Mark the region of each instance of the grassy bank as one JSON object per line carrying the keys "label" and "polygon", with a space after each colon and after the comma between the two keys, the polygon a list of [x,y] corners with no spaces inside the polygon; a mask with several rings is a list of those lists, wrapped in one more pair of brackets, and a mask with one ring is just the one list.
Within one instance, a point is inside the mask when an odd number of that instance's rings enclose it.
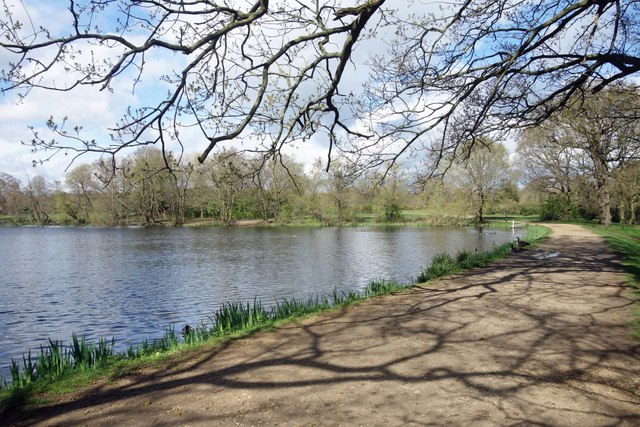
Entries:
{"label": "grassy bank", "polygon": [[[21,406],[32,401],[32,396],[59,390],[66,390],[67,384],[74,384],[68,388],[85,385],[96,378],[108,378],[130,371],[140,364],[149,363],[176,350],[211,343],[223,342],[236,336],[250,333],[301,317],[331,309],[350,305],[367,298],[396,292],[408,287],[469,268],[483,266],[510,253],[511,246],[506,244],[486,253],[472,253],[464,251],[454,256],[443,254],[436,255],[427,269],[420,274],[414,283],[404,285],[386,281],[372,282],[361,291],[334,291],[332,295],[312,297],[306,300],[282,299],[268,309],[257,299],[248,303],[226,303],[209,318],[209,322],[191,326],[181,331],[167,330],[162,339],[146,340],[119,353],[114,351],[115,341],[102,340],[97,343],[88,343],[74,335],[69,346],[52,340],[37,353],[24,355],[21,362],[13,361],[11,369],[11,380],[3,384],[0,393],[0,412],[9,407]],[[548,228],[529,225],[526,237],[530,242],[548,235]]]}
{"label": "grassy bank", "polygon": [[[622,264],[624,269],[628,276],[630,285],[635,288],[638,297],[640,300],[640,227],[636,226],[629,226],[613,225],[610,227],[605,227],[597,225],[591,225],[590,228],[595,232],[604,237],[609,246],[622,257]],[[640,305],[636,308],[635,331],[635,335],[640,339]]]}
{"label": "grassy bank", "polygon": [[[472,252],[465,250],[458,252],[455,256],[445,253],[441,253],[434,256],[430,265],[417,276],[417,283],[426,282],[441,277],[457,273],[463,270],[478,267],[484,267],[497,260],[506,256],[513,251],[510,242],[496,247],[492,251],[484,252]],[[531,242],[537,241],[549,235],[550,229],[539,225],[527,225],[525,237],[523,238]],[[510,227],[510,225],[502,223],[503,224],[493,224],[492,227],[496,226],[500,228]]]}
{"label": "grassy bank", "polygon": [[[329,216],[319,218],[311,215],[279,221],[275,217],[267,220],[252,218],[237,218],[230,224],[214,217],[198,218],[188,218],[182,226],[190,227],[239,226],[276,226],[313,227],[336,226],[351,227],[374,226],[446,226],[453,227],[472,226],[476,225],[474,216],[443,216],[424,209],[407,209],[401,211],[396,221],[388,221],[372,213],[358,213],[352,215],[340,224],[337,217]],[[94,226],[109,226],[110,223],[107,218],[94,217],[80,223],[60,214],[52,214],[48,225],[89,227]],[[487,224],[508,223],[515,221],[519,223],[537,221],[538,216],[527,216],[499,215],[486,215],[485,220]],[[123,226],[176,226],[175,221],[170,218],[159,219],[156,224],[146,224],[143,217],[132,217],[112,225]],[[30,218],[24,217],[18,222],[14,216],[6,215],[0,215],[0,225],[9,226],[28,226],[39,225]]]}

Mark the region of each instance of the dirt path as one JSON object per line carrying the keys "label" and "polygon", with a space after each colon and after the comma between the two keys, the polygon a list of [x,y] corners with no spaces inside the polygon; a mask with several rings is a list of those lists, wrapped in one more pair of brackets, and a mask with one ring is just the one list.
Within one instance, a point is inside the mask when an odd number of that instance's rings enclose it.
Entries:
{"label": "dirt path", "polygon": [[29,416],[26,424],[74,426],[79,425],[436,425],[640,425],[640,344],[629,337],[633,306],[631,293],[625,287],[615,259],[599,237],[575,225],[556,225],[552,237],[541,247],[516,254],[488,269],[472,271],[404,294],[374,299],[357,306],[235,342],[163,371],[130,377],[68,402],[62,401]]}

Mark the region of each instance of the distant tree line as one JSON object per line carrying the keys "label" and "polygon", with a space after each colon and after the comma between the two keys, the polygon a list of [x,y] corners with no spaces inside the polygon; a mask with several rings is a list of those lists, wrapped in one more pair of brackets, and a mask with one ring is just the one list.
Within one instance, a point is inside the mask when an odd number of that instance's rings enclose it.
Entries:
{"label": "distant tree line", "polygon": [[442,223],[467,223],[473,220],[482,221],[486,209],[512,212],[519,207],[516,176],[511,170],[506,149],[501,144],[490,144],[485,148],[475,150],[469,161],[455,166],[445,180],[435,181],[427,186],[417,185],[408,168],[393,167],[383,172],[371,170],[361,174],[345,159],[336,159],[327,173],[320,159],[309,169],[291,157],[283,156],[276,161],[265,162],[261,158],[234,151],[222,151],[204,164],[174,157],[153,147],[141,147],[114,168],[112,163],[101,161],[76,166],[66,174],[64,181],[48,182],[41,176],[31,177],[24,183],[7,174],[0,174],[0,213],[5,222],[43,224],[95,224],[108,225],[169,223],[178,225],[195,221],[214,221],[220,224],[231,224],[239,220],[253,219],[282,224],[311,222],[332,225],[370,221],[393,223],[407,220],[403,214],[406,209],[419,210],[424,216],[418,219]]}
{"label": "distant tree line", "polygon": [[[178,225],[191,221],[215,221],[221,224],[233,224],[236,220],[252,219],[284,224],[314,222],[331,226],[372,220],[387,223],[410,219],[440,224],[482,223],[488,213],[506,215],[539,213],[543,220],[596,219],[606,225],[612,222],[636,224],[640,207],[640,98],[634,86],[614,85],[596,94],[577,94],[564,110],[552,113],[548,119],[520,134],[515,155],[511,157],[504,145],[485,137],[474,138],[460,148],[455,157],[443,162],[447,169],[438,172],[440,179],[421,180],[417,166],[395,164],[378,170],[363,170],[345,156],[334,159],[328,172],[319,158],[309,170],[292,157],[281,155],[273,159],[231,150],[219,151],[202,165],[194,158],[180,158],[152,146],[141,147],[117,163],[102,161],[76,166],[67,173],[64,182],[49,183],[41,176],[30,177],[25,184],[8,174],[0,174],[0,216],[4,222],[46,224],[102,224],[107,225],[172,223]],[[412,210],[412,218],[404,217],[405,210]]]}

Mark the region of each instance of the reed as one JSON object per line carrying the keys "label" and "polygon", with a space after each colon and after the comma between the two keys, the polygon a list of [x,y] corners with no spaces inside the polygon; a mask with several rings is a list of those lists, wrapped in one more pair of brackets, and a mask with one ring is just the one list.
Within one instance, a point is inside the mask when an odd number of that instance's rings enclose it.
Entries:
{"label": "reed", "polygon": [[255,298],[252,306],[249,302],[245,304],[237,302],[224,304],[213,316],[213,329],[217,331],[219,336],[225,335],[242,330],[255,328],[265,323],[269,320],[269,315],[263,307],[261,302]]}
{"label": "reed", "polygon": [[12,359],[10,369],[12,382],[8,384],[4,379],[4,388],[19,388],[24,387],[40,379],[54,379],[74,370],[91,369],[105,365],[114,357],[115,337],[109,342],[105,339],[101,339],[96,343],[87,343],[84,337],[79,339],[76,334],[72,334],[72,341],[69,347],[65,347],[61,342],[49,340],[48,346],[41,346],[39,354],[33,359],[30,351],[22,357],[22,370],[19,363]]}
{"label": "reed", "polygon": [[113,337],[110,344],[106,339],[102,338],[95,344],[89,344],[85,341],[85,337],[78,339],[77,335],[73,332],[72,337],[72,341],[69,352],[61,353],[62,345],[55,345],[56,350],[54,360],[59,367],[53,370],[54,372],[58,369],[62,372],[67,369],[67,366],[73,366],[74,369],[91,369],[106,364],[110,358],[114,356],[115,337]]}
{"label": "reed", "polygon": [[421,272],[416,279],[418,283],[421,283],[458,272],[461,268],[459,264],[447,253],[437,253],[432,259],[429,267]]}
{"label": "reed", "polygon": [[325,297],[319,297],[317,294],[315,297],[311,297],[306,300],[284,299],[276,302],[274,307],[272,309],[271,314],[273,321],[299,317],[328,309],[330,306],[328,299]]}
{"label": "reed", "polygon": [[334,288],[333,295],[333,306],[347,306],[352,304],[357,301],[364,299],[364,297],[361,293],[356,290],[351,290],[338,292],[336,288]]}
{"label": "reed", "polygon": [[377,296],[379,295],[392,294],[401,290],[407,287],[392,281],[381,280],[371,282],[364,288],[363,293],[366,298]]}
{"label": "reed", "polygon": [[10,369],[12,378],[12,384],[16,383],[18,387],[23,387],[28,385],[36,379],[36,370],[35,372],[36,365],[32,362],[31,353],[29,350],[28,356],[23,355],[23,370],[20,372],[19,365],[15,360],[11,359],[11,365]]}
{"label": "reed", "polygon": [[72,364],[70,358],[68,351],[65,351],[61,342],[49,339],[49,343],[48,347],[40,346],[40,354],[37,363],[37,370],[40,376],[46,378],[53,378],[61,375],[67,371]]}
{"label": "reed", "polygon": [[136,345],[132,345],[123,353],[115,354],[116,358],[121,358],[136,359],[142,357],[173,350],[177,348],[182,344],[178,336],[175,332],[175,328],[172,326],[165,330],[164,334],[161,338],[152,340],[143,339],[141,342]]}
{"label": "reed", "polygon": [[213,332],[213,328],[208,327],[202,323],[194,328],[189,328],[187,332],[183,334],[184,340],[184,344],[188,345],[192,345],[210,340],[214,336]]}

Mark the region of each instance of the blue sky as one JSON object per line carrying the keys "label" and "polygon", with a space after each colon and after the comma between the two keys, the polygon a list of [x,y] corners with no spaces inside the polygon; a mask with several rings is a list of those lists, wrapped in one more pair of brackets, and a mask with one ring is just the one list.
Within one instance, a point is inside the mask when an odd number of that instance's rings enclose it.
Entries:
{"label": "blue sky", "polygon": [[[109,142],[108,131],[118,120],[129,105],[154,105],[150,101],[159,94],[164,95],[165,90],[159,82],[160,76],[178,68],[184,60],[180,55],[169,54],[153,56],[149,54],[145,60],[145,73],[142,81],[133,92],[130,78],[118,78],[112,86],[113,92],[99,91],[97,87],[81,87],[69,92],[58,92],[35,89],[24,99],[20,99],[17,92],[7,92],[0,97],[0,127],[3,131],[0,135],[0,172],[8,173],[25,182],[29,176],[42,175],[49,181],[63,180],[65,170],[70,166],[74,153],[70,152],[66,155],[58,154],[47,161],[34,167],[33,162],[47,157],[48,153],[33,153],[28,145],[33,135],[28,126],[33,126],[44,139],[49,139],[51,135],[46,128],[46,120],[52,116],[56,119],[69,118],[68,130],[79,124],[92,137],[99,141]],[[53,32],[68,33],[72,18],[66,7],[58,7],[61,2],[29,0],[11,0],[12,8],[25,27],[37,27],[44,22]],[[326,157],[327,147],[318,137],[286,150],[308,166],[319,156]],[[192,138],[186,137],[185,153],[197,155],[206,147],[207,141],[195,131]],[[362,64],[354,65],[360,72],[345,77],[344,84],[351,85],[350,79],[362,79],[362,70],[368,54],[355,57]],[[50,79],[58,85],[70,80],[63,69],[59,68],[49,73]],[[0,50],[0,68],[6,69],[13,57],[7,50]],[[75,161],[82,163],[93,161],[98,156],[85,155]],[[101,28],[109,28],[113,22],[101,22]],[[30,19],[23,11],[22,2],[30,12]],[[356,4],[347,0],[345,4]]]}
{"label": "blue sky", "polygon": [[[22,102],[15,92],[4,93],[0,98],[0,172],[8,173],[25,182],[28,176],[42,175],[49,181],[64,180],[65,170],[70,166],[74,153],[58,154],[46,162],[33,167],[33,161],[46,157],[47,153],[32,153],[30,147],[22,145],[22,141],[29,143],[32,137],[29,126],[34,126],[43,138],[47,139],[51,137],[44,124],[51,115],[56,119],[69,118],[68,130],[79,124],[89,136],[99,141],[109,142],[108,129],[114,126],[129,105],[152,105],[151,100],[163,95],[166,90],[159,81],[162,74],[170,74],[172,69],[178,70],[185,60],[183,56],[169,53],[161,55],[148,54],[145,60],[145,73],[142,81],[133,92],[130,78],[120,78],[115,80],[112,86],[113,91],[99,91],[97,87],[81,87],[71,92],[57,92],[34,89]],[[14,10],[25,25],[32,22],[36,28],[44,22],[55,33],[67,33],[72,20],[66,2],[34,0],[6,0],[6,3],[13,3]],[[354,52],[350,68],[344,76],[340,87],[345,92],[359,87],[368,75],[369,69],[366,63],[371,53],[380,54],[387,48],[383,36],[361,44]],[[309,167],[317,157],[326,158],[328,144],[319,134],[309,140],[290,147],[285,151]],[[401,8],[401,13],[421,13],[439,3],[423,0],[411,2],[400,0],[388,0],[388,6]],[[187,155],[199,155],[208,143],[195,128],[188,135],[181,135],[186,143],[184,148]],[[69,80],[63,69],[59,68],[50,73],[50,77],[57,85]],[[11,59],[10,53],[0,49],[0,68],[5,69]],[[113,15],[104,15],[99,23],[102,28],[110,28],[113,23]],[[362,0],[335,0],[339,4],[345,6],[361,5]],[[96,160],[96,156],[85,155],[77,160],[78,164]],[[30,10],[31,20],[22,11],[22,3]],[[234,3],[249,4],[247,1],[238,0]],[[280,2],[288,2],[293,0],[280,0]]]}

